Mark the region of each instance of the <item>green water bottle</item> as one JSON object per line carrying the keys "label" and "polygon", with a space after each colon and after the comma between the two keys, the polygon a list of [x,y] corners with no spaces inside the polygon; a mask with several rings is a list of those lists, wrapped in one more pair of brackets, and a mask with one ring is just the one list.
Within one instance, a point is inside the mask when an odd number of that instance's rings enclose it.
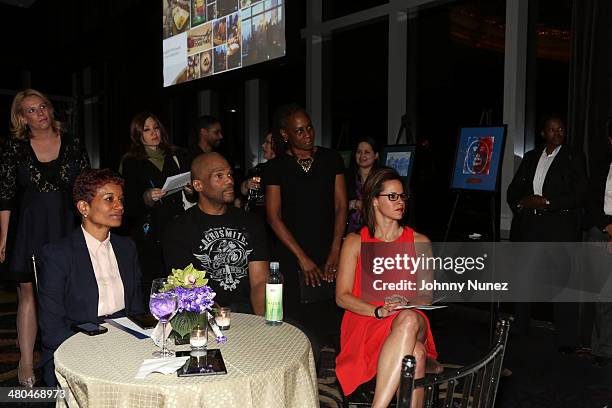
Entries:
{"label": "green water bottle", "polygon": [[280,271],[278,262],[270,262],[270,271],[268,280],[266,286],[266,303],[265,318],[268,325],[278,325],[282,324],[283,318],[283,278]]}

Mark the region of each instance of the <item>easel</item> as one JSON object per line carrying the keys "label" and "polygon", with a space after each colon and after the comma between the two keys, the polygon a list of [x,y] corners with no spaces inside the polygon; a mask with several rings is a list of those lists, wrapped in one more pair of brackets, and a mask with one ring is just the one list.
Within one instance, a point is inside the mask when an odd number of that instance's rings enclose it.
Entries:
{"label": "easel", "polygon": [[[479,194],[487,194],[489,197],[489,211],[491,226],[491,242],[497,242],[496,216],[496,192],[483,192]],[[444,237],[443,242],[447,242],[452,225],[453,220],[455,216],[459,201],[462,195],[463,190],[456,190],[456,197],[447,226]],[[492,109],[482,109],[479,126],[491,125],[492,121]]]}
{"label": "easel", "polygon": [[[481,192],[474,192],[474,194],[479,194],[488,196],[489,206],[489,216],[491,231],[491,237],[490,242],[497,242],[498,238],[496,222],[496,197],[497,191],[483,191]],[[500,313],[500,305],[499,301],[490,301],[490,344],[494,342],[496,322]],[[445,232],[443,242],[448,242],[448,239],[461,197],[465,194],[466,190],[456,189],[456,196],[449,220]],[[481,114],[479,126],[486,126],[491,124],[492,109],[483,109]]]}
{"label": "easel", "polygon": [[401,137],[403,131],[405,131],[406,137],[406,144],[417,144],[413,134],[407,114],[403,114],[401,120],[400,127],[397,134],[396,139],[394,144],[396,145],[400,144]]}
{"label": "easel", "polygon": [[[411,128],[411,122],[409,121],[408,114],[403,114],[400,121],[400,126],[396,137],[394,145],[399,145],[404,132],[407,145],[412,145],[416,144],[416,138],[415,138]],[[408,200],[408,207],[406,212],[404,216],[404,220],[408,222],[409,225],[413,225],[416,216],[415,209],[414,200]],[[409,189],[410,179],[405,184],[405,188]]]}
{"label": "easel", "polygon": [[[497,242],[496,217],[496,204],[495,193],[481,192],[480,194],[486,194],[489,199],[489,212],[491,231],[491,242]],[[460,199],[465,192],[461,190],[456,190],[456,196],[449,220],[447,226],[444,237],[443,242],[447,242],[448,238],[452,225]]]}

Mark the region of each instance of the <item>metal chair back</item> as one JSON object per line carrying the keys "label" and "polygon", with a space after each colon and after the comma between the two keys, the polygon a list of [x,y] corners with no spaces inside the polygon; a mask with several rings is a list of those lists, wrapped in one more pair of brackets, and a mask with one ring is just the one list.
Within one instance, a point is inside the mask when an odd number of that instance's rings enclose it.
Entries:
{"label": "metal chair back", "polygon": [[414,367],[409,364],[403,364],[399,394],[398,407],[405,408],[410,407],[413,389],[424,388],[424,407],[429,408],[437,407],[486,408],[494,407],[510,325],[508,321],[499,319],[497,323],[494,347],[482,359],[473,364],[437,375],[433,375],[414,381]]}
{"label": "metal chair back", "polygon": [[32,262],[32,266],[34,277],[35,290],[37,293],[38,287],[38,274],[37,267],[36,258],[34,254],[32,254],[31,258]]}

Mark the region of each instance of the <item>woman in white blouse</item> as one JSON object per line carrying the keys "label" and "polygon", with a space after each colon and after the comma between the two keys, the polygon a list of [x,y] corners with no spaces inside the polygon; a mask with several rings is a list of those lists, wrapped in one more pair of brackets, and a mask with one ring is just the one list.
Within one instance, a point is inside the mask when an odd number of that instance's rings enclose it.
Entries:
{"label": "woman in white blouse", "polygon": [[73,335],[71,325],[85,323],[103,323],[104,319],[142,313],[144,309],[140,286],[141,275],[134,243],[130,239],[112,234],[109,229],[121,226],[123,211],[123,179],[110,170],[85,170],[76,180],[73,192],[73,198],[82,221],[81,226],[65,239],[45,246],[40,257],[39,286],[39,315],[43,350],[44,378],[48,386],[56,385],[53,363],[53,352],[68,338]]}

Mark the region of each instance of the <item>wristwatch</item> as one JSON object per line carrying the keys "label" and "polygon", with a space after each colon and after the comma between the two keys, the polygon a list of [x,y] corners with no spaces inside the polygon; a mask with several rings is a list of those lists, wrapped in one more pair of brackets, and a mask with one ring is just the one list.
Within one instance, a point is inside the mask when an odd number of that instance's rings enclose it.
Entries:
{"label": "wristwatch", "polygon": [[383,318],[384,317],[380,315],[379,312],[382,307],[383,306],[379,306],[374,309],[374,314],[375,318],[379,320]]}

